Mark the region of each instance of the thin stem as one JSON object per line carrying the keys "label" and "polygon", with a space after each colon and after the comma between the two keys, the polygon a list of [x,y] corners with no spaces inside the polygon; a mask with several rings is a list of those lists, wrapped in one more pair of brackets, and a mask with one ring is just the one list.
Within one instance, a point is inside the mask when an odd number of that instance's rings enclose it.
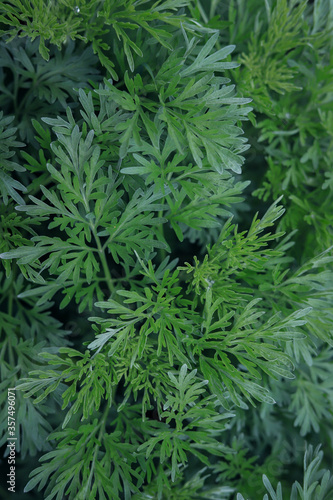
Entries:
{"label": "thin stem", "polygon": [[[85,494],[87,494],[89,490],[90,492],[90,487],[94,473],[96,459],[97,459],[98,452],[100,448],[99,444],[98,444],[96,444],[93,457],[91,464],[90,472],[88,480],[86,486],[85,490]],[[111,407],[107,406],[103,414],[102,418],[100,422],[100,428],[97,440],[100,443],[102,439],[105,429],[107,418],[110,408]]]}
{"label": "thin stem", "polygon": [[[90,226],[91,230],[96,242],[100,259],[103,269],[105,276],[105,282],[106,282],[111,294],[115,291],[114,290],[112,279],[105,255],[104,250],[100,241],[100,239],[96,231],[96,226],[90,221]],[[89,204],[84,187],[82,183],[82,179],[79,171],[77,172],[80,186],[80,191],[85,209],[87,214],[90,212],[90,208]]]}
{"label": "thin stem", "polygon": [[[162,237],[162,241],[165,242],[164,228],[162,223],[158,227],[159,232]],[[162,262],[166,257],[167,255],[165,248],[162,248],[159,251],[160,256]],[[163,160],[162,159],[161,164],[162,173],[164,180],[165,178],[165,165]],[[163,213],[164,211],[163,209],[158,212],[158,217],[161,218],[163,217]],[[170,183],[172,176],[172,172],[170,172],[167,177],[167,179]],[[163,198],[162,201],[162,205],[166,204],[165,203],[165,198]]]}
{"label": "thin stem", "polygon": [[92,231],[98,248],[99,255],[102,265],[105,276],[105,280],[108,286],[111,295],[114,291],[113,281],[111,275],[103,248],[99,237],[96,232],[95,227],[91,224]]}
{"label": "thin stem", "polygon": [[[163,261],[166,257],[167,256],[165,248],[160,248],[159,250],[161,261]],[[162,237],[163,241],[165,241],[164,230],[163,223],[161,223],[160,225],[159,223],[158,230],[159,232]],[[162,210],[158,212],[158,217],[161,218],[163,217],[163,210]]]}

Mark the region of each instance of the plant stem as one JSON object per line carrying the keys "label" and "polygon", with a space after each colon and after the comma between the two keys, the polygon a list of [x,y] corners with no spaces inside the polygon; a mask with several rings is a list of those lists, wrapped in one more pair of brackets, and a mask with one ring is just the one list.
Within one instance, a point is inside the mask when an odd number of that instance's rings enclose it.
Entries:
{"label": "plant stem", "polygon": [[[97,458],[98,452],[100,447],[99,444],[96,444],[93,457],[91,464],[89,477],[86,485],[85,492],[83,493],[87,494],[90,489],[91,482],[94,474],[95,463]],[[97,440],[100,443],[102,439],[103,434],[105,431],[105,429],[107,418],[110,408],[111,407],[107,406],[103,414],[102,418],[100,422],[100,428]]]}
{"label": "plant stem", "polygon": [[98,249],[100,258],[105,276],[105,280],[108,286],[111,295],[114,291],[113,281],[111,275],[103,248],[101,244],[100,239],[96,232],[95,228],[92,225],[92,230]]}
{"label": "plant stem", "polygon": [[[165,248],[160,248],[159,251],[160,257],[162,262],[166,257],[166,252]],[[159,232],[162,237],[163,241],[165,241],[164,231],[163,224],[161,224],[158,226],[158,230]],[[163,210],[162,210],[158,212],[158,217],[161,218],[163,217]]]}

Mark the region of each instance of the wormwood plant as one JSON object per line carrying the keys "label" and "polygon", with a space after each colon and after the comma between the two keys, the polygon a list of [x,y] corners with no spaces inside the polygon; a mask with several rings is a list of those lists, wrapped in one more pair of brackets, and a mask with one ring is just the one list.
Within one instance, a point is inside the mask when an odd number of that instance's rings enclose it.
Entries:
{"label": "wormwood plant", "polygon": [[[299,151],[313,140],[301,136],[293,149],[279,122],[280,107],[291,105],[276,96],[300,91],[295,80],[314,56],[322,80],[327,80],[321,68],[331,63],[325,47],[332,15],[324,2],[266,2],[230,3],[227,20],[217,4],[169,0],[157,3],[130,0],[50,1],[9,0],[1,5],[0,150],[1,241],[0,308],[1,350],[1,402],[5,405],[8,387],[16,387],[17,450],[25,498],[68,499],[208,499],[321,500],[333,498],[333,481],[328,458],[332,452],[333,352],[332,329],[332,242],[328,216],[314,237],[291,211],[296,198],[307,204],[308,184],[298,181],[299,193],[291,198],[255,172],[243,128],[251,138],[261,129],[268,162],[258,159],[259,172],[276,161],[285,186],[293,176],[282,169],[293,164],[300,176],[311,169]],[[316,171],[312,210],[316,218],[324,208],[317,197],[328,173],[322,167]],[[319,126],[315,140],[327,169],[332,144]],[[329,118],[331,95],[328,84],[317,96]],[[274,198],[252,213],[252,183],[260,199]],[[5,411],[0,422],[2,446],[7,440],[7,415]],[[298,65],[290,64],[286,54],[297,46]],[[250,38],[246,35],[245,11],[249,21],[256,23]],[[38,456],[39,464],[29,468],[27,456]],[[293,244],[300,229],[304,247]],[[312,108],[302,112],[312,121]],[[287,36],[277,40],[282,26]],[[303,97],[312,90],[304,83]]]}
{"label": "wormwood plant", "polygon": [[266,167],[260,173],[254,194],[262,200],[274,199],[282,193],[290,209],[280,224],[281,229],[291,230],[297,228],[301,238],[306,237],[303,253],[305,259],[331,245],[332,239],[332,172],[331,168],[333,151],[332,134],[332,47],[333,11],[331,1],[315,1],[313,7],[307,2],[245,2],[240,0],[230,2],[228,15],[231,22],[228,37],[234,43],[238,39],[242,42],[237,45],[239,52],[238,60],[241,64],[235,71],[234,75],[240,92],[252,97],[256,114],[258,132],[253,136],[252,143],[257,155],[265,156]]}

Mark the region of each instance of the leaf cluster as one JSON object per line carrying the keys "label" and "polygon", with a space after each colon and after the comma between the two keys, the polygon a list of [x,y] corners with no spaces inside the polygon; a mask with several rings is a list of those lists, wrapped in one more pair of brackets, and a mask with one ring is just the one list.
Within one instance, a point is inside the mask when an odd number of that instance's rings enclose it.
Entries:
{"label": "leaf cluster", "polygon": [[[329,29],[332,25],[332,9],[322,0],[296,2],[283,0],[231,0],[225,3],[199,1],[63,0],[56,2],[7,0],[1,4],[0,101],[4,106],[0,118],[0,262],[0,345],[2,405],[9,386],[17,389],[17,448],[23,457],[37,455],[41,464],[31,472],[25,492],[44,492],[47,499],[163,500],[273,498],[329,499],[332,493],[331,465],[318,445],[322,441],[327,458],[332,450],[332,270],[331,198],[331,66]],[[7,442],[5,411],[0,423],[0,444]]]}

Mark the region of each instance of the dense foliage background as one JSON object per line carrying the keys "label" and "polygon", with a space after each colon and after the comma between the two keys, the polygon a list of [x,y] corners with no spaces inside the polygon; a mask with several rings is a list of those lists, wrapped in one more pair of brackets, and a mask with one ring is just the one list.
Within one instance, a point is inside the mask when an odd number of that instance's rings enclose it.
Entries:
{"label": "dense foliage background", "polygon": [[[0,6],[0,276],[1,422],[2,470],[7,470],[7,388],[16,386],[17,453],[16,498],[76,499],[243,500],[333,500],[332,458],[333,454],[332,222],[333,214],[333,0],[209,0],[4,0]],[[5,482],[0,497],[9,497]]]}

